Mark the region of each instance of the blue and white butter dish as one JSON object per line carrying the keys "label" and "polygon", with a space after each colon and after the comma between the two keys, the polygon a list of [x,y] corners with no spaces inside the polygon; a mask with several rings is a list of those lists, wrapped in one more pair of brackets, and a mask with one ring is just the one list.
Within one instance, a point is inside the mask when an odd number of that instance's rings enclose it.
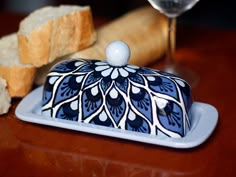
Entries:
{"label": "blue and white butter dish", "polygon": [[[120,41],[113,41],[106,49],[106,61],[78,59],[68,60],[59,63],[52,67],[47,76],[45,84],[32,92],[21,101],[16,110],[17,117],[25,121],[69,129],[130,140],[159,145],[167,146],[177,148],[189,148],[197,146],[204,142],[210,135],[213,131],[217,123],[218,117],[217,111],[213,106],[203,103],[193,102],[190,87],[186,81],[174,75],[160,71],[136,66],[128,64],[130,53],[129,47],[124,43]],[[35,98],[36,100],[30,108],[28,103],[33,101]]]}

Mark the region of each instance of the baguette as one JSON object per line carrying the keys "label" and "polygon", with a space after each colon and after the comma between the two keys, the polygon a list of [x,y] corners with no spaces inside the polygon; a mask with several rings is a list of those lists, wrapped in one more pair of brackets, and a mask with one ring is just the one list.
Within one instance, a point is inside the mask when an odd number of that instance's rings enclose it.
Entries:
{"label": "baguette", "polygon": [[37,10],[31,13],[29,16],[22,20],[19,27],[18,36],[19,51],[20,61],[25,64],[31,64],[38,67],[47,64],[51,62],[57,58],[80,50],[85,48],[94,43],[96,39],[96,35],[95,31],[90,6],[78,6],[63,5],[56,7],[48,6]]}
{"label": "baguette", "polygon": [[6,88],[7,87],[6,80],[4,80],[4,79],[0,77],[0,115],[5,114],[7,113],[11,105],[11,98]]}
{"label": "baguette", "polygon": [[8,90],[11,97],[22,97],[29,93],[30,89],[31,90],[32,86],[35,76],[36,71],[36,67],[33,66],[28,64],[21,64],[19,60],[18,49],[17,39],[17,35],[18,34],[15,33],[8,35],[0,39],[0,77],[1,77],[6,80],[8,86]]}
{"label": "baguette", "polygon": [[83,58],[101,59],[105,59],[105,49],[109,43],[115,40],[119,40],[123,41],[129,45],[131,52],[129,63],[141,66],[144,66],[151,63],[156,59],[158,59],[165,53],[167,41],[167,22],[166,17],[150,6],[146,6],[135,10],[129,13],[128,13],[112,22],[98,29],[97,33],[98,37],[96,44],[91,47],[84,50],[80,51],[75,54]]}
{"label": "baguette", "polygon": [[166,17],[150,6],[145,6],[132,11],[97,29],[97,40],[95,44],[85,49],[75,53],[69,56],[59,58],[51,64],[41,67],[37,71],[35,82],[38,86],[39,85],[43,84],[46,76],[50,68],[59,61],[64,60],[70,58],[75,58],[96,59],[105,60],[105,49],[109,43],[115,40],[121,40],[127,43],[131,50],[131,55],[129,63],[141,66],[145,66],[151,63],[156,60],[160,59],[164,54],[166,50],[167,44],[167,30],[168,26]]}

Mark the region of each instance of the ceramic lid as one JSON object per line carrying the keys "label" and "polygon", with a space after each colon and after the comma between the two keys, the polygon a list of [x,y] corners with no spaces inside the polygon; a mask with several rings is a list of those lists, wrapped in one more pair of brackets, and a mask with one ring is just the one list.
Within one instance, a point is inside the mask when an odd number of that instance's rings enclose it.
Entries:
{"label": "ceramic lid", "polygon": [[76,122],[82,122],[102,126],[106,126],[124,130],[125,131],[133,131],[158,136],[165,136],[177,138],[186,136],[191,127],[191,115],[189,115],[189,111],[192,104],[191,88],[186,81],[174,75],[160,71],[127,64],[131,53],[128,45],[120,41],[114,41],[106,48],[106,61],[78,59],[68,60],[59,63],[52,68],[48,74],[44,86],[43,97],[42,114],[54,118],[70,120]]}

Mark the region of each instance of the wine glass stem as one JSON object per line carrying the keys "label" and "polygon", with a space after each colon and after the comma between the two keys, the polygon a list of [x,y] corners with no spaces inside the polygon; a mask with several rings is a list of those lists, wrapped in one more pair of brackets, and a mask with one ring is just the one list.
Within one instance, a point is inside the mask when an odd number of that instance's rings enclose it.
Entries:
{"label": "wine glass stem", "polygon": [[176,25],[176,18],[174,17],[168,17],[168,37],[167,46],[166,61],[167,67],[173,67],[174,65],[175,60],[174,62],[175,43],[175,39]]}

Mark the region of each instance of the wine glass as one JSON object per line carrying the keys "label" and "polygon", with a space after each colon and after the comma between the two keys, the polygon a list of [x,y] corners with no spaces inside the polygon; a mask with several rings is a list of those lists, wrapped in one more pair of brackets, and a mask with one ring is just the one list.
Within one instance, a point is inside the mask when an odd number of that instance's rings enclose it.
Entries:
{"label": "wine glass", "polygon": [[184,79],[189,83],[192,87],[195,86],[198,79],[195,73],[189,70],[182,68],[179,66],[175,64],[174,57],[173,58],[175,47],[175,35],[176,17],[180,15],[186,11],[192,8],[199,0],[148,0],[151,5],[162,13],[167,16],[168,20],[168,37],[166,59],[166,65],[164,69],[165,71],[183,78]]}

